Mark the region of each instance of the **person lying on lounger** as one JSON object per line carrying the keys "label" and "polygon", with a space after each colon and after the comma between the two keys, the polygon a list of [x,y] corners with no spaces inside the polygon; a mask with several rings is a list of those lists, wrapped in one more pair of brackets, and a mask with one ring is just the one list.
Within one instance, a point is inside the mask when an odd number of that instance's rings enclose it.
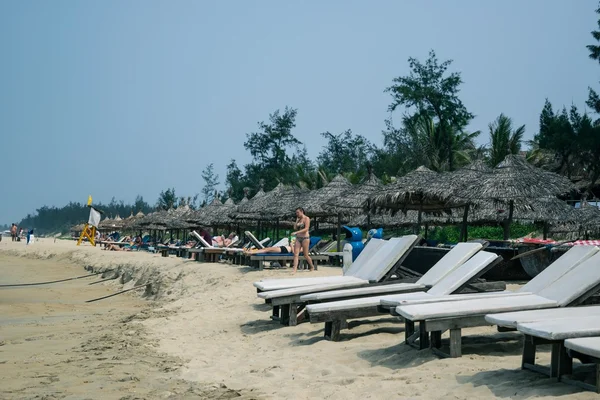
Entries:
{"label": "person lying on lounger", "polygon": [[219,236],[215,236],[212,238],[212,242],[213,246],[218,247],[226,247],[230,246],[236,237],[236,235],[234,232],[230,233],[228,237],[226,237],[223,235]]}
{"label": "person lying on lounger", "polygon": [[283,254],[292,253],[292,250],[294,245],[294,241],[292,241],[290,245],[285,246],[281,246],[269,247],[262,249],[244,249],[244,252],[246,255],[263,254],[271,253],[276,254]]}

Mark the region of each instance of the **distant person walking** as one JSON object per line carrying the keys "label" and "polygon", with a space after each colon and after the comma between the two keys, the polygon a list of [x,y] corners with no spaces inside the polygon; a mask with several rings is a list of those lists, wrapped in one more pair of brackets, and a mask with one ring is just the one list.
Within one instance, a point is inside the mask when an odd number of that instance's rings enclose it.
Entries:
{"label": "distant person walking", "polygon": [[16,241],[17,239],[17,228],[16,224],[13,223],[11,226],[11,229],[10,229],[12,241]]}

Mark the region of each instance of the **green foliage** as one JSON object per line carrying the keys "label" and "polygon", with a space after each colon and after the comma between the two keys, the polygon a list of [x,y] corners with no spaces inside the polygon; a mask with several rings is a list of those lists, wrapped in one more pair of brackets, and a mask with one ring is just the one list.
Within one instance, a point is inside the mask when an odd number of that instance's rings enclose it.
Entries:
{"label": "green foliage", "polygon": [[209,163],[206,167],[201,173],[201,176],[204,182],[203,187],[201,191],[202,197],[203,202],[208,203],[212,202],[215,196],[217,186],[220,184],[218,175],[214,171],[214,167],[213,163]]}
{"label": "green foliage", "polygon": [[[469,240],[476,239],[503,240],[504,232],[502,226],[472,226],[468,228],[468,236]],[[428,230],[428,239],[436,240],[442,243],[455,243],[459,241],[460,233],[460,226],[448,226],[444,227],[438,227]],[[534,225],[526,225],[517,223],[513,223],[510,230],[512,239],[522,238],[532,232],[539,231],[541,228]],[[424,238],[425,232],[421,231],[421,234]]]}
{"label": "green foliage", "polygon": [[[56,233],[58,232],[67,233],[72,226],[88,221],[89,209],[86,204],[71,202],[62,208],[44,206],[36,210],[35,214],[29,214],[18,223],[19,226],[28,229],[35,229],[38,234]],[[144,214],[154,211],[148,203],[144,201],[142,196],[137,196],[135,200],[134,204],[126,204],[122,201],[117,201],[113,198],[109,204],[97,203],[93,206],[103,211],[105,216],[114,217],[118,215],[123,218],[127,217],[132,213],[136,213],[141,210]]]}
{"label": "green foliage", "polygon": [[237,165],[236,161],[232,159],[226,168],[226,183],[227,191],[232,198],[236,201],[238,201],[242,199],[244,195],[244,188],[246,183],[244,179],[244,175]]}
{"label": "green foliage", "polygon": [[336,135],[329,132],[324,132],[320,135],[327,139],[327,142],[320,153],[317,158],[317,162],[322,169],[328,172],[336,174],[341,173],[348,173],[356,175],[360,177],[365,175],[367,171],[367,165],[372,152],[373,146],[366,138],[360,135],[353,135],[351,130],[349,129]]}
{"label": "green foliage", "polygon": [[175,188],[170,188],[160,192],[157,202],[156,207],[158,209],[167,210],[171,208],[176,208],[178,204],[178,199],[175,193]]}
{"label": "green foliage", "polygon": [[491,167],[494,167],[506,158],[507,155],[520,153],[521,145],[525,131],[525,125],[520,126],[514,131],[511,118],[501,114],[494,122],[489,124],[490,143],[489,156],[489,163]]}
{"label": "green foliage", "polygon": [[439,141],[443,143],[448,169],[452,171],[455,167],[455,142],[457,138],[457,133],[462,131],[473,118],[473,114],[468,111],[458,96],[460,86],[463,82],[459,72],[446,73],[453,60],[447,60],[440,63],[432,49],[428,58],[424,64],[412,57],[408,59],[411,72],[408,76],[395,78],[392,85],[384,91],[391,93],[393,101],[388,110],[393,111],[400,106],[404,107],[409,119],[427,117],[433,120],[439,131]]}
{"label": "green foliage", "polygon": [[[259,179],[263,179],[265,183],[265,190],[270,190],[280,182],[289,183],[293,182],[295,177],[294,163],[305,161],[306,155],[300,150],[301,142],[293,135],[292,130],[296,126],[295,122],[297,110],[286,106],[283,113],[278,110],[269,115],[269,123],[258,122],[259,132],[246,134],[247,139],[243,146],[249,151],[253,158],[253,162],[245,166],[245,178],[248,183],[254,183],[247,186],[254,186],[258,183]],[[290,157],[290,152],[299,152],[295,158]]]}

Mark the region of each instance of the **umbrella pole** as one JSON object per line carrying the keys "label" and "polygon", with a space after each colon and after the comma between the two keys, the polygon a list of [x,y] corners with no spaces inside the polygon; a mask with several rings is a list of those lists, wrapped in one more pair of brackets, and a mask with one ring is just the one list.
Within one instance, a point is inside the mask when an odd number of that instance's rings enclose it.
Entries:
{"label": "umbrella pole", "polygon": [[468,239],[468,228],[467,224],[468,214],[470,206],[470,204],[467,204],[464,209],[463,218],[461,229],[460,240],[458,241],[467,241]]}
{"label": "umbrella pole", "polygon": [[548,236],[549,229],[549,225],[547,221],[544,221],[543,232],[543,239],[546,240]]}
{"label": "umbrella pole", "polygon": [[341,213],[338,212],[337,219],[337,252],[340,252],[341,250]]}
{"label": "umbrella pole", "polygon": [[419,206],[418,215],[417,225],[414,233],[418,235],[420,231],[422,218],[422,212],[423,202],[421,201]]}
{"label": "umbrella pole", "polygon": [[276,221],[276,241],[279,241],[280,240],[279,223],[279,218],[277,218]]}
{"label": "umbrella pole", "polygon": [[504,240],[508,240],[510,236],[510,226],[512,222],[514,210],[514,203],[512,199],[509,204],[509,214],[508,219],[504,221],[504,227],[503,225],[504,231]]}

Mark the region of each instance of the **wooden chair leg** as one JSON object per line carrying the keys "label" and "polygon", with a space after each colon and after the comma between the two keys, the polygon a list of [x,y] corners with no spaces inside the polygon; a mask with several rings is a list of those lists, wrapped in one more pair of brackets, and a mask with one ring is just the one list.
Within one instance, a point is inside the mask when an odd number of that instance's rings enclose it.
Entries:
{"label": "wooden chair leg", "polygon": [[429,334],[426,330],[425,323],[420,321],[419,326],[419,333],[420,331],[419,338],[419,350],[422,350],[430,347]]}
{"label": "wooden chair leg", "polygon": [[436,332],[431,332],[431,344],[430,344],[432,348],[441,348],[441,340],[442,332],[440,331],[434,331]]}
{"label": "wooden chair leg", "polygon": [[457,358],[462,356],[462,344],[461,329],[450,329],[450,357]]}
{"label": "wooden chair leg", "polygon": [[289,305],[289,322],[288,326],[295,326],[297,325],[298,305],[298,304],[293,303]]}
{"label": "wooden chair leg", "polygon": [[281,317],[280,318],[280,323],[283,325],[287,325],[289,324],[290,314],[290,305],[285,305],[285,304],[280,306],[280,313]]}
{"label": "wooden chair leg", "polygon": [[[572,358],[568,355],[567,350],[564,345],[564,342],[560,342],[557,346],[556,353],[557,351],[557,363],[556,372],[555,376],[560,380],[560,377],[564,375],[571,375],[573,366]],[[555,350],[553,345],[553,351]]]}
{"label": "wooden chair leg", "polygon": [[536,346],[535,345],[532,337],[528,335],[525,335],[524,340],[522,359],[522,369],[526,369],[528,365],[535,365]]}

